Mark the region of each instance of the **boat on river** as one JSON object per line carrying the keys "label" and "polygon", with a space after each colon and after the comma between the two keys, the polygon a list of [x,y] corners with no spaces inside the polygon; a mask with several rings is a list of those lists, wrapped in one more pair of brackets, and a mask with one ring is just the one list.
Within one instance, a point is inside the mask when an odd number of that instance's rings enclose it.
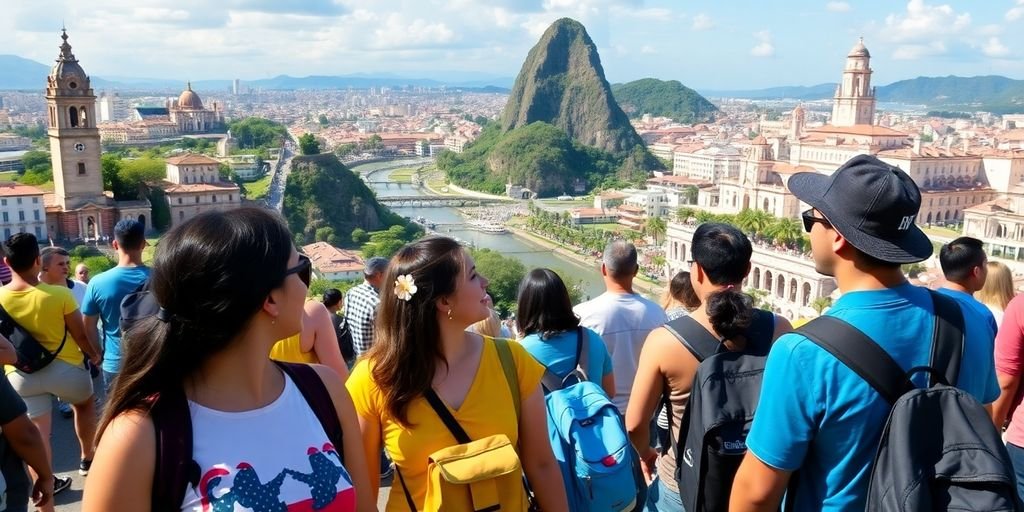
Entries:
{"label": "boat on river", "polygon": [[494,234],[503,234],[508,232],[507,228],[501,223],[493,221],[476,219],[467,221],[467,226],[477,231]]}

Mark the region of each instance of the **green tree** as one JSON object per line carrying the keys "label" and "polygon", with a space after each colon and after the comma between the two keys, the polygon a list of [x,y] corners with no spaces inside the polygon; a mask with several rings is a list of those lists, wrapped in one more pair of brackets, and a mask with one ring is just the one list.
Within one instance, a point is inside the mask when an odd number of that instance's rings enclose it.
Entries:
{"label": "green tree", "polygon": [[331,125],[330,121],[326,115],[322,113],[318,116],[318,121],[321,127],[327,127]]}
{"label": "green tree", "polygon": [[369,240],[369,236],[366,231],[360,228],[356,228],[352,230],[351,237],[352,242],[358,245],[361,245],[365,243]]}
{"label": "green tree", "polygon": [[771,311],[772,310],[772,306],[768,296],[768,291],[754,288],[749,288],[744,292],[751,297],[755,308]]}
{"label": "green tree", "polygon": [[237,121],[231,122],[228,127],[241,149],[253,149],[281,146],[288,135],[286,128],[280,124],[266,119],[255,117],[250,117]]}
{"label": "green tree", "polygon": [[160,188],[154,187],[149,190],[149,198],[152,210],[152,224],[154,229],[159,230],[164,230],[170,227],[171,221],[171,216],[170,207],[166,198],[166,193]]}
{"label": "green tree", "polygon": [[335,232],[334,228],[328,226],[317,229],[315,232],[315,240],[319,242],[326,242],[331,245],[338,245],[339,240]]}
{"label": "green tree", "polygon": [[504,315],[515,309],[518,290],[519,285],[526,273],[525,267],[520,261],[503,255],[498,252],[488,249],[476,249],[471,251],[478,273],[489,280],[488,289],[497,310]]}
{"label": "green tree", "polygon": [[799,247],[800,243],[804,236],[804,231],[801,223],[795,219],[787,218],[781,219],[774,219],[766,229],[764,234],[775,243],[781,245],[785,245],[789,247]]}
{"label": "green tree", "polygon": [[691,208],[682,207],[677,210],[676,215],[676,220],[679,222],[685,222],[689,219],[694,216],[695,210]]}
{"label": "green tree", "polygon": [[353,143],[345,143],[347,144],[342,144],[336,147],[334,153],[339,157],[343,157],[353,153],[358,150],[358,146]]}
{"label": "green tree", "polygon": [[131,160],[121,160],[118,172],[119,181],[121,186],[120,190],[113,190],[115,197],[126,199],[138,199],[140,194],[140,186],[148,183],[162,181],[166,176],[166,163],[161,159],[145,157]]}
{"label": "green tree", "polygon": [[320,143],[312,133],[306,133],[299,137],[298,144],[299,142],[300,151],[302,155],[314,155],[320,153]]}
{"label": "green tree", "polygon": [[667,232],[667,224],[663,218],[652,216],[645,221],[644,230],[646,233],[654,239],[655,245],[658,245],[659,241]]}
{"label": "green tree", "polygon": [[119,194],[125,189],[119,175],[121,167],[121,159],[120,155],[113,153],[104,153],[101,157],[101,171],[104,190],[112,191],[115,195],[117,199]]}
{"label": "green tree", "polygon": [[832,301],[831,297],[823,296],[815,299],[810,303],[811,306],[820,316],[824,310],[832,306]]}
{"label": "green tree", "polygon": [[33,150],[29,150],[22,157],[22,163],[26,172],[45,170],[51,170],[51,158],[48,152]]}

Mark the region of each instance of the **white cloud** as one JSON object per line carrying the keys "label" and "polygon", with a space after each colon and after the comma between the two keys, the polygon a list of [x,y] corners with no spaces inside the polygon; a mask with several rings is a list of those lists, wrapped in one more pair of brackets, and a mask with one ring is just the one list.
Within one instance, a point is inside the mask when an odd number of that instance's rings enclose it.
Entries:
{"label": "white cloud", "polygon": [[997,37],[991,37],[985,45],[982,50],[985,55],[991,57],[1002,57],[1007,56],[1010,52],[1009,48],[1002,44]]}
{"label": "white cloud", "polygon": [[640,52],[643,54],[651,55],[656,54],[658,53],[656,49],[652,46],[650,45],[645,45],[641,47]]}
{"label": "white cloud", "polygon": [[1012,22],[1024,18],[1024,0],[1017,0],[1017,6],[1010,9],[1005,13],[1005,19]]}
{"label": "white cloud", "polygon": [[772,36],[769,30],[763,30],[753,34],[758,43],[750,50],[750,54],[755,57],[770,57],[775,55],[775,48],[772,41]]}
{"label": "white cloud", "polygon": [[692,30],[697,31],[702,31],[709,30],[714,27],[714,23],[708,15],[701,13],[694,16],[691,26]]}
{"label": "white cloud", "polygon": [[1002,26],[995,24],[989,24],[978,28],[978,34],[985,36],[993,36],[1002,34],[1004,30]]}
{"label": "white cloud", "polygon": [[926,44],[912,44],[902,45],[897,48],[893,54],[893,60],[916,60],[925,57],[945,54],[947,50],[946,44],[940,41],[936,41]]}
{"label": "white cloud", "polygon": [[826,4],[826,10],[833,12],[850,12],[851,8],[850,4],[844,1],[831,1]]}
{"label": "white cloud", "polygon": [[907,5],[907,9],[904,15],[891,14],[886,16],[884,34],[888,40],[898,43],[922,43],[961,33],[971,25],[971,13],[957,13],[949,4],[939,5],[924,4],[924,0],[910,0]]}
{"label": "white cloud", "polygon": [[[966,41],[970,40],[972,18],[969,12],[958,12],[948,4],[929,4],[922,0],[909,0],[906,5],[906,11],[898,14],[889,14],[885,19],[884,26],[880,27],[877,34],[878,38],[894,46],[893,58],[899,60],[914,60],[926,57],[947,54],[953,47],[963,48]],[[982,33],[991,32],[992,26],[981,28]]]}
{"label": "white cloud", "polygon": [[398,14],[391,14],[387,19],[383,27],[378,28],[374,31],[375,37],[371,46],[375,48],[390,49],[406,49],[427,48],[443,46],[453,42],[458,39],[454,31],[443,22],[429,22],[420,18],[410,21],[405,20],[403,16]]}

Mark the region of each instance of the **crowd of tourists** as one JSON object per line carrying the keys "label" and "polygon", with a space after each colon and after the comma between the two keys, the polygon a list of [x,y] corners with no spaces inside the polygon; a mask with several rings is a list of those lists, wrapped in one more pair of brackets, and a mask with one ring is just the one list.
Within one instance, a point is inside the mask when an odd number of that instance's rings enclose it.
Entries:
{"label": "crowd of tourists", "polygon": [[78,268],[72,279],[66,250],[40,247],[32,234],[18,233],[3,243],[10,279],[0,290],[0,354],[7,378],[0,381],[0,510],[54,509],[54,494],[69,488],[72,479],[54,477],[50,445],[55,398],[69,405],[81,453],[79,472],[85,478],[82,509],[89,512],[152,510],[377,511],[378,491],[390,482],[386,511],[693,511],[1020,510],[1024,479],[1024,388],[1024,299],[1015,296],[1012,272],[1003,264],[988,261],[981,241],[964,236],[943,245],[938,255],[946,283],[936,291],[911,284],[900,266],[932,257],[933,244],[915,224],[922,196],[908,174],[871,156],[859,156],[829,175],[798,172],[787,186],[809,209],[801,214],[817,272],[836,278],[840,296],[822,316],[795,329],[786,318],[756,307],[742,288],[751,266],[752,241],[732,224],[704,223],[694,231],[688,268],[673,277],[660,305],[636,293],[637,249],[626,241],[611,242],[602,254],[603,295],[574,306],[560,276],[546,267],[530,270],[520,284],[513,321],[501,321],[470,253],[450,237],[431,236],[407,244],[390,259],[372,258],[365,263],[364,282],[345,293],[333,289],[310,300],[311,261],[294,248],[293,236],[276,213],[254,208],[204,213],[170,230],[161,240],[151,269],[142,262],[143,226],[125,219],[114,227],[118,266],[92,277]]}

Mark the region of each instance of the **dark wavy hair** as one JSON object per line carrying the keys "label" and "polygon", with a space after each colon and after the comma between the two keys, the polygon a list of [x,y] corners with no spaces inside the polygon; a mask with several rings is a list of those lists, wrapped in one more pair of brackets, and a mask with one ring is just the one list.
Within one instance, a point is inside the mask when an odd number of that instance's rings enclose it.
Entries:
{"label": "dark wavy hair", "polygon": [[[383,394],[390,416],[403,425],[408,426],[408,405],[421,396],[429,389],[439,361],[445,361],[441,345],[440,326],[438,322],[436,300],[454,293],[460,276],[465,270],[465,250],[458,242],[450,238],[437,236],[424,238],[407,244],[394,256],[388,265],[382,286],[374,331],[374,343],[367,356],[372,363],[371,373],[374,381]],[[401,275],[412,275],[417,290],[410,300],[406,301],[397,298],[394,292],[394,282]]]}
{"label": "dark wavy hair", "polygon": [[293,246],[291,233],[276,214],[262,208],[241,208],[232,211],[203,213],[173,228],[160,240],[150,278],[150,290],[166,313],[164,322],[155,315],[140,320],[123,336],[123,368],[114,382],[97,435],[98,440],[112,419],[124,412],[149,409],[155,397],[173,388],[180,389],[184,382],[212,356],[227,347],[261,309],[267,295],[283,283]]}
{"label": "dark wavy hair", "polygon": [[579,320],[572,310],[571,300],[566,287],[557,273],[544,267],[533,270],[522,279],[518,292],[518,306],[516,319],[519,332],[525,335],[537,333],[543,339],[547,339],[562,332],[576,329],[579,325]]}
{"label": "dark wavy hair", "polygon": [[752,248],[750,241],[744,233],[732,225],[721,223],[703,223],[696,229],[691,245],[692,258],[701,268],[712,284],[727,287],[709,295],[706,300],[706,311],[716,333],[724,340],[734,341],[743,334],[752,323],[754,311],[752,298],[741,290],[742,282],[749,271]]}

